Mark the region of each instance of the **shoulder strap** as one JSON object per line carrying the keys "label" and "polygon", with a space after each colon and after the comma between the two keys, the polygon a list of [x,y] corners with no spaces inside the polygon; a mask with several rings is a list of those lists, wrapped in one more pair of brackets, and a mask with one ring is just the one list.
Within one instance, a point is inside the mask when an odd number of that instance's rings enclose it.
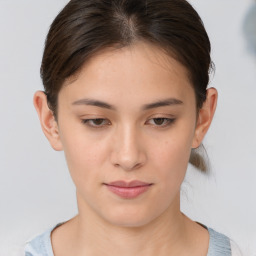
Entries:
{"label": "shoulder strap", "polygon": [[36,237],[32,240],[27,243],[25,247],[25,256],[54,256],[53,253],[51,243],[51,233],[52,229],[49,229],[44,233]]}
{"label": "shoulder strap", "polygon": [[208,228],[209,233],[210,237],[209,247],[207,256],[231,256],[231,248],[230,239],[226,236],[222,234],[217,232],[214,230],[210,228]]}

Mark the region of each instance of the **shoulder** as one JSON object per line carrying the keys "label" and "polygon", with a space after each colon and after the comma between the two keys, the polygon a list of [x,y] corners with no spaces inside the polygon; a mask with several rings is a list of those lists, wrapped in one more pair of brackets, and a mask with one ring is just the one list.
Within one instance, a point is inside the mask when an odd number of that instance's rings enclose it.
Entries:
{"label": "shoulder", "polygon": [[53,229],[53,227],[42,234],[37,236],[31,240],[26,243],[25,250],[25,256],[54,256],[53,253],[51,243],[51,232]]}
{"label": "shoulder", "polygon": [[209,233],[210,237],[208,255],[206,256],[242,256],[242,255],[238,247],[230,238],[225,235],[214,230],[210,228],[208,228]]}

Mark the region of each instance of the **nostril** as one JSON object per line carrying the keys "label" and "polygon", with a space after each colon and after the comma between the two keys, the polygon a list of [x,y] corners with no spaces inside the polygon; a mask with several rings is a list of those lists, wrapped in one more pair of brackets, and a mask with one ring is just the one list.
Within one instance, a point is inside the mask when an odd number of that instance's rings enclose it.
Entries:
{"label": "nostril", "polygon": [[121,164],[115,163],[117,164],[114,164],[115,167],[125,169],[123,170],[129,171],[137,169],[141,167],[143,165],[139,163],[138,163],[134,165],[130,165],[126,164],[127,165]]}
{"label": "nostril", "polygon": [[142,158],[143,157],[138,157],[135,159],[127,159],[117,158],[115,159],[117,160],[112,162],[114,166],[114,167],[122,169],[126,171],[130,171],[138,169],[142,166],[143,166],[144,162]]}
{"label": "nostril", "polygon": [[136,169],[140,168],[142,164],[140,163],[139,163],[135,165],[134,168],[135,169]]}

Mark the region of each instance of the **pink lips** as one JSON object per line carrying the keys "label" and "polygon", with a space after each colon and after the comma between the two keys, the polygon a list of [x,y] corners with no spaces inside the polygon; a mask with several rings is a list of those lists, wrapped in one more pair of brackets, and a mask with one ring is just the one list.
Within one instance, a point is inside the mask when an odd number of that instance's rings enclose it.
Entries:
{"label": "pink lips", "polygon": [[130,199],[135,198],[141,194],[145,192],[149,189],[152,184],[143,182],[141,181],[135,180],[130,182],[120,181],[116,181],[106,184],[105,184],[110,191],[119,196],[123,198]]}

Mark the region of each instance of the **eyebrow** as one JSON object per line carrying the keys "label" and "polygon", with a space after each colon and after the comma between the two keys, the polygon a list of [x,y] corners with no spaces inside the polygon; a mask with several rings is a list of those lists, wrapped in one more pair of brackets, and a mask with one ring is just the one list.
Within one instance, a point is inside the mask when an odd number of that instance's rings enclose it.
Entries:
{"label": "eyebrow", "polygon": [[181,105],[184,103],[180,100],[175,98],[168,98],[170,99],[166,99],[160,100],[156,102],[151,103],[143,105],[142,108],[142,110],[146,110],[150,109],[155,108],[166,106]]}
{"label": "eyebrow", "polygon": [[[180,100],[175,98],[167,98],[169,99],[165,99],[161,100],[151,103],[143,105],[141,109],[143,111],[151,109],[166,106],[181,105],[184,103]],[[72,105],[85,105],[96,106],[101,108],[105,108],[111,110],[116,110],[116,108],[114,106],[102,101],[86,98],[75,101],[75,102],[72,103]]]}

